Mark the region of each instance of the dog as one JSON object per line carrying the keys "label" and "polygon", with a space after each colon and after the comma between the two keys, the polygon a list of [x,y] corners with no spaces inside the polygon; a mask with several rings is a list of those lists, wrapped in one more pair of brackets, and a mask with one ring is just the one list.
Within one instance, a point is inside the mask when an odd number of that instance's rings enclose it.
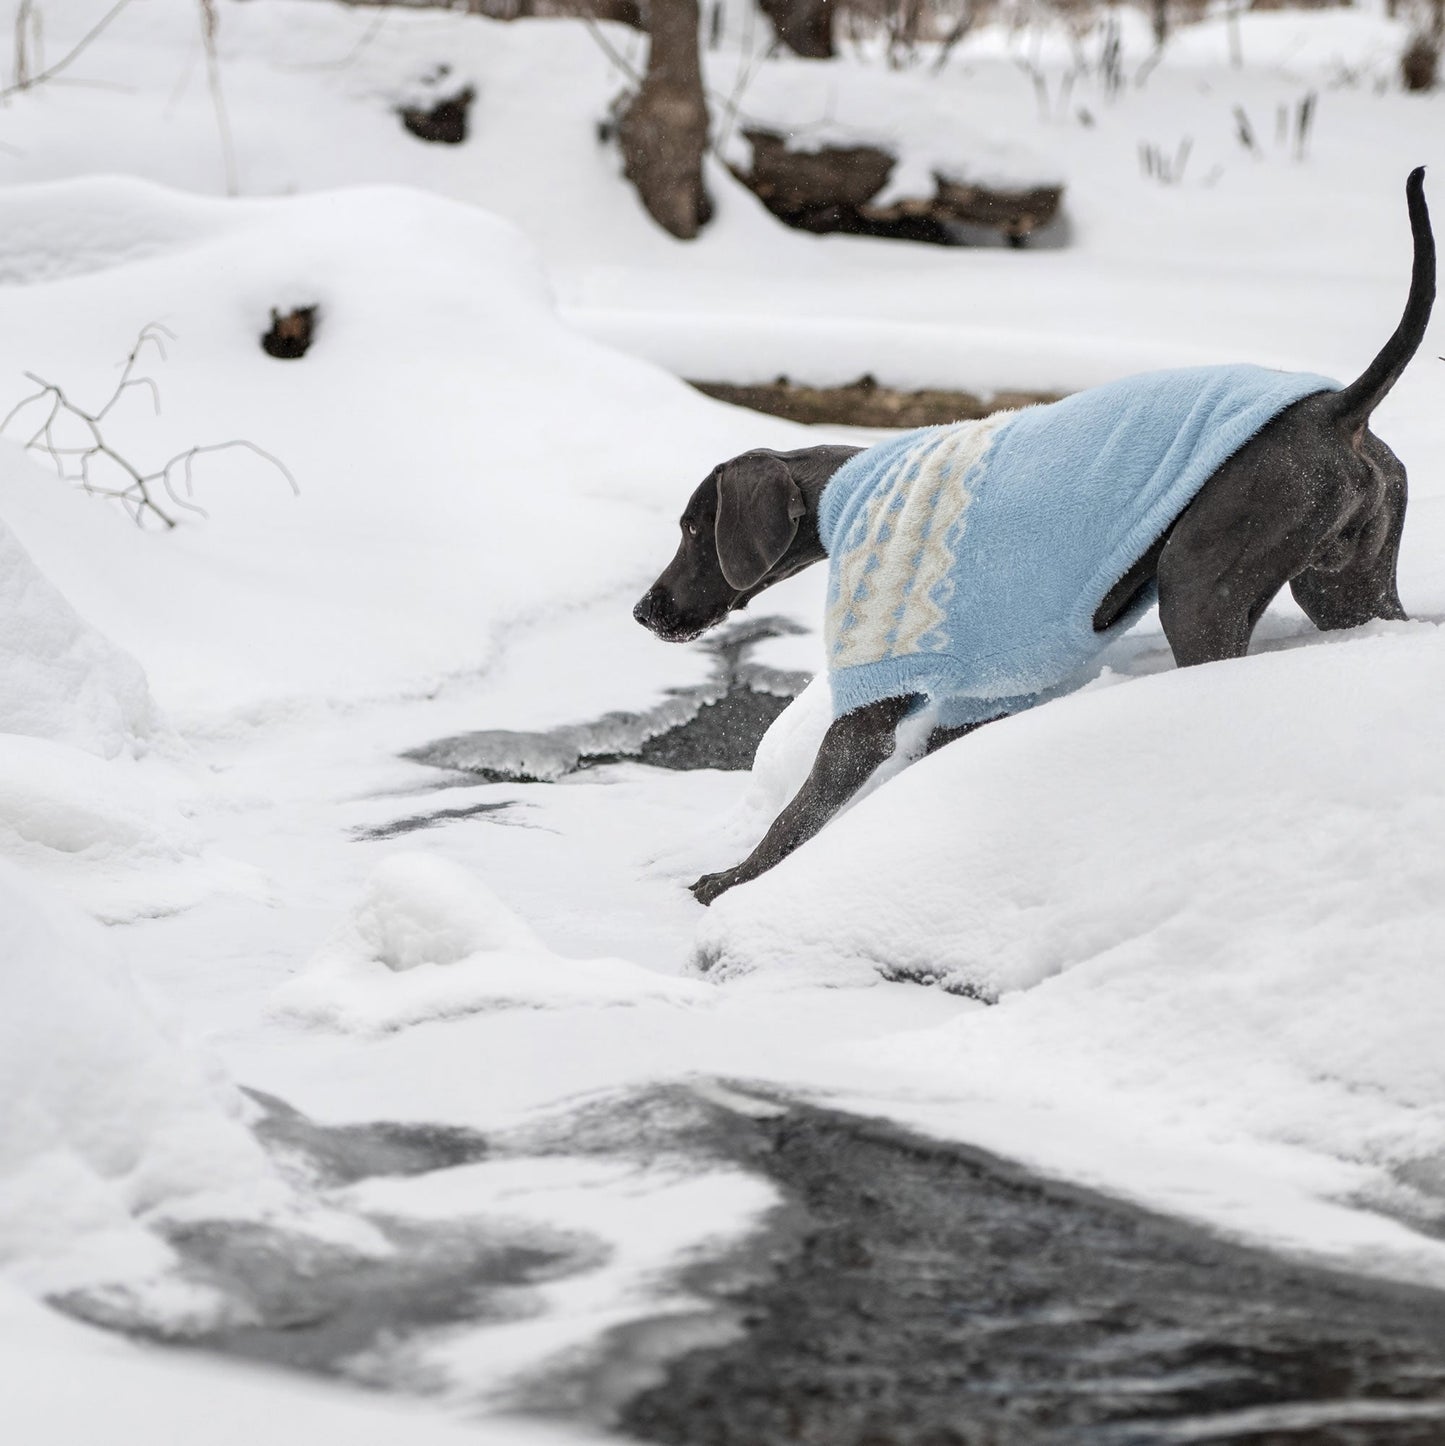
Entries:
{"label": "dog", "polygon": [[1241,367],[1152,373],[995,419],[911,433],[871,449],[824,445],[787,452],[752,450],[722,463],[697,487],[683,511],[678,552],[633,610],[635,619],[665,641],[690,641],[781,580],[830,558],[829,669],[834,714],[808,778],[745,860],[690,885],[702,904],[767,871],[819,831],[894,751],[899,721],[928,700],[941,706],[925,752],[1079,684],[1079,669],[1157,599],[1164,635],[1179,667],[1242,656],[1268,603],[1285,586],[1319,629],[1347,629],[1375,619],[1405,619],[1395,579],[1407,497],[1406,468],[1369,428],[1371,414],[1398,379],[1423,338],[1435,295],[1435,251],[1420,167],[1405,184],[1414,253],[1409,297],[1397,329],[1362,374],[1343,389],[1327,379]]}

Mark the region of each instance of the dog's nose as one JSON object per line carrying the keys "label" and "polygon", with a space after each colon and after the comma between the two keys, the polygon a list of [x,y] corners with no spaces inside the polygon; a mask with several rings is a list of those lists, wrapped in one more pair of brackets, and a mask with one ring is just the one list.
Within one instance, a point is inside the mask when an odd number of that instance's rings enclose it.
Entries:
{"label": "dog's nose", "polygon": [[654,592],[649,590],[638,602],[632,610],[632,615],[637,622],[645,627],[651,627],[653,618]]}

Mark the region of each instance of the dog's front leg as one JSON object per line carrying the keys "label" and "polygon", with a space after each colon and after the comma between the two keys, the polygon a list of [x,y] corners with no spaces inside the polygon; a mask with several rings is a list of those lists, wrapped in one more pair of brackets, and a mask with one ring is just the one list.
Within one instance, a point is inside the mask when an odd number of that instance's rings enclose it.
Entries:
{"label": "dog's front leg", "polygon": [[690,888],[695,897],[706,906],[732,886],[757,878],[816,834],[894,751],[897,726],[915,700],[908,696],[887,699],[855,709],[834,721],[825,734],[808,778],[790,803],[784,808],[753,852],[736,867],[699,878]]}

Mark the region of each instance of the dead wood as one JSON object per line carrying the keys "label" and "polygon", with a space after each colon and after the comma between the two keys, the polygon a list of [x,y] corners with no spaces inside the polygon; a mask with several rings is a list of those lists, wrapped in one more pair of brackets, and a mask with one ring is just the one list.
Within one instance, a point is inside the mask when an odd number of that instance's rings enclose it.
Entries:
{"label": "dead wood", "polygon": [[617,132],[627,178],[632,182],[649,214],[669,233],[681,239],[693,239],[710,218],[713,209],[703,179],[703,157],[707,146],[709,123],[699,56],[699,0],[653,0],[648,61],[642,84],[622,114]]}
{"label": "dead wood", "polygon": [[882,206],[873,199],[882,192],[897,161],[885,150],[869,145],[821,147],[813,150],[793,150],[782,135],[756,128],[743,133],[753,149],[750,169],[732,168],[735,175],[778,217],[795,228],[821,233],[860,234],[961,245],[964,227],[981,227],[999,232],[1012,244],[1019,244],[1058,215],[1064,188],[1056,185],[1010,188],[985,186],[934,176],[934,195],[899,199]]}
{"label": "dead wood", "polygon": [[769,20],[780,42],[795,54],[803,58],[828,59],[834,57],[833,24],[833,0],[758,0],[759,7]]}
{"label": "dead wood", "polygon": [[691,380],[690,385],[716,399],[797,422],[881,428],[913,428],[981,418],[999,411],[1058,400],[1062,393],[1007,391],[984,396],[963,390],[933,389],[906,391],[882,385],[869,374],[852,383],[835,387],[815,387],[790,381],[785,375],[770,383],[738,384]]}

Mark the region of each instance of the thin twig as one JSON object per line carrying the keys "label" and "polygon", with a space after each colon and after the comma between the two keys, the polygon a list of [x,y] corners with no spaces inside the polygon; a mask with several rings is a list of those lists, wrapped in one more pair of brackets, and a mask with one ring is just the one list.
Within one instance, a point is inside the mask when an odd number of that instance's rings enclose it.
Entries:
{"label": "thin twig", "polygon": [[84,52],[129,4],[131,0],[117,0],[110,10],[76,43],[69,52],[54,64],[31,76],[19,78],[10,86],[0,90],[0,102],[15,94],[31,89],[56,77]]}
{"label": "thin twig", "polygon": [[573,11],[586,27],[590,36],[613,66],[617,69],[634,85],[641,85],[642,77],[631,63],[615,48],[602,30],[594,11],[591,0],[573,0]]}
{"label": "thin twig", "polygon": [[335,60],[307,62],[288,64],[277,62],[274,68],[285,73],[306,73],[347,69],[370,47],[380,33],[389,17],[387,9],[379,8],[375,16],[369,21],[366,29],[346,54]]}
{"label": "thin twig", "polygon": [[[100,424],[131,388],[148,390],[157,416],[160,411],[160,393],[153,378],[133,375],[140,355],[148,342],[165,358],[164,339],[174,335],[157,322],[143,328],[121,368],[120,380],[102,406],[92,413],[74,403],[62,387],[30,371],[24,374],[39,389],[15,404],[0,423],[0,433],[29,408],[38,403],[50,403],[42,421],[25,442],[23,448],[47,454],[59,479],[74,483],[89,493],[117,500],[140,527],[150,515],[170,530],[177,521],[158,501],[154,490],[160,488],[175,507],[206,517],[206,511],[194,501],[194,462],[200,456],[237,448],[248,450],[278,470],[296,495],[300,488],[288,467],[272,453],[246,438],[196,445],[174,455],[155,470],[144,472],[107,443]],[[55,428],[63,417],[78,425],[87,439],[81,446],[59,440]],[[94,468],[98,460],[119,472],[125,480],[124,486],[109,485],[96,479]],[[185,496],[178,493],[173,475],[179,467],[184,480]]]}
{"label": "thin twig", "polygon": [[932,74],[939,74],[944,70],[954,49],[966,34],[973,26],[975,19],[973,0],[966,0],[948,34],[942,42],[933,67]]}
{"label": "thin twig", "polygon": [[216,39],[219,27],[219,17],[214,0],[200,0],[202,39],[206,62],[207,76],[221,144],[227,196],[237,195],[237,182],[235,156],[230,126],[222,89]]}

